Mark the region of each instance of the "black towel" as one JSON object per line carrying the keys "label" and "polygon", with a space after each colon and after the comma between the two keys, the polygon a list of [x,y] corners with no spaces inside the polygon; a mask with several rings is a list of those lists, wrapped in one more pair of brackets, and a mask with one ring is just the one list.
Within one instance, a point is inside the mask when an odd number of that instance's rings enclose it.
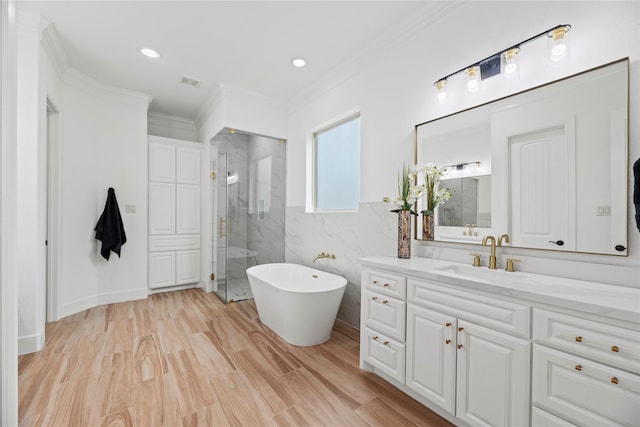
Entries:
{"label": "black towel", "polygon": [[634,164],[633,168],[634,178],[634,185],[633,202],[635,206],[635,218],[637,227],[640,232],[640,158]]}
{"label": "black towel", "polygon": [[121,250],[121,246],[126,243],[126,236],[117,201],[115,196],[115,192],[113,188],[109,188],[106,202],[104,210],[98,221],[95,228],[96,234],[95,239],[102,241],[101,255],[107,260],[109,260],[111,250],[120,257]]}

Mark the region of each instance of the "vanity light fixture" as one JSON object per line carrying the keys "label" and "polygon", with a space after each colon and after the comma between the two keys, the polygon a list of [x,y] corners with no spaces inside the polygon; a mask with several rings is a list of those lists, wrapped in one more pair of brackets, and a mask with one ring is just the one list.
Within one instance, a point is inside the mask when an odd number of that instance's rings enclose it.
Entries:
{"label": "vanity light fixture", "polygon": [[518,57],[522,47],[526,44],[545,36],[550,40],[550,58],[552,62],[558,62],[567,57],[568,48],[567,45],[568,42],[567,35],[572,26],[568,24],[560,24],[513,45],[501,51],[456,71],[437,80],[434,84],[437,90],[437,99],[439,103],[443,103],[447,99],[447,95],[444,89],[450,77],[464,72],[467,77],[467,88],[468,92],[474,92],[478,90],[480,85],[480,81],[484,79],[501,73],[506,78],[512,78],[517,76],[519,71]]}
{"label": "vanity light fixture", "polygon": [[151,48],[145,47],[139,49],[140,53],[149,58],[153,59],[157,59],[161,58],[161,54],[157,51]]}

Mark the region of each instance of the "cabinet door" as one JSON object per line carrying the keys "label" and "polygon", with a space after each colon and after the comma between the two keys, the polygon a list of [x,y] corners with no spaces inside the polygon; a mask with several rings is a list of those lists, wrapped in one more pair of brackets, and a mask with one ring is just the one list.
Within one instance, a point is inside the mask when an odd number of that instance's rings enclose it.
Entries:
{"label": "cabinet door", "polygon": [[176,251],[176,284],[179,285],[197,283],[200,281],[200,250],[191,250],[189,251]]}
{"label": "cabinet door", "polygon": [[149,182],[149,234],[174,234],[176,231],[176,199],[175,184],[160,182]]}
{"label": "cabinet door", "polygon": [[176,165],[176,182],[186,184],[200,184],[200,150],[198,149],[178,146],[176,150],[176,156],[177,160]]}
{"label": "cabinet door", "polygon": [[529,425],[530,394],[530,357],[529,342],[464,321],[458,320],[457,380],[457,417],[471,425],[478,426],[502,426],[509,427]]}
{"label": "cabinet door", "polygon": [[148,263],[149,273],[148,271],[149,288],[159,288],[176,285],[175,281],[176,273],[175,269],[176,263],[175,252],[158,252],[149,254]]}
{"label": "cabinet door", "polygon": [[175,165],[176,162],[175,157],[176,154],[175,147],[169,144],[154,142],[149,142],[149,181],[175,182],[175,174],[176,170]]}
{"label": "cabinet door", "polygon": [[456,343],[456,321],[454,317],[409,304],[407,308],[406,367],[406,385],[413,390],[451,413],[455,414]]}
{"label": "cabinet door", "polygon": [[177,201],[176,214],[176,234],[196,234],[200,232],[200,186],[184,184],[176,184],[176,197]]}

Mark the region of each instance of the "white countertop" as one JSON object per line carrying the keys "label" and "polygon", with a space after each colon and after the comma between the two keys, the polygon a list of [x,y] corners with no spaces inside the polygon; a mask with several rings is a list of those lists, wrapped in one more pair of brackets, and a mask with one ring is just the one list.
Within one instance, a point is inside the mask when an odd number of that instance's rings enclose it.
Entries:
{"label": "white countertop", "polygon": [[[492,270],[486,275],[495,275],[495,280],[467,276],[446,270],[447,267],[457,266],[474,268],[465,264],[419,257],[408,259],[401,259],[391,256],[372,256],[358,259],[363,266],[375,268],[390,269],[396,272],[467,288],[534,302],[542,303],[640,324],[640,289],[523,272],[508,273],[502,270]],[[487,270],[487,266],[476,268]]]}

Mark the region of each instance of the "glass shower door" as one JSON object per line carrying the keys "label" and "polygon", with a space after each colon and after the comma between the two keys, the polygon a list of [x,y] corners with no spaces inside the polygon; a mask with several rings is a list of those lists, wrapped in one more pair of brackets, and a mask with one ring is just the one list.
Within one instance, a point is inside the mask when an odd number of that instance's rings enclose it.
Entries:
{"label": "glass shower door", "polygon": [[226,180],[228,168],[227,161],[229,156],[225,153],[218,157],[216,174],[217,174],[216,184],[217,196],[213,198],[216,202],[217,210],[213,208],[213,212],[217,212],[216,230],[214,230],[216,250],[217,250],[216,263],[216,268],[217,288],[216,293],[225,303],[228,302],[227,291],[227,237],[228,232],[227,221],[228,215],[227,192],[227,182]]}

